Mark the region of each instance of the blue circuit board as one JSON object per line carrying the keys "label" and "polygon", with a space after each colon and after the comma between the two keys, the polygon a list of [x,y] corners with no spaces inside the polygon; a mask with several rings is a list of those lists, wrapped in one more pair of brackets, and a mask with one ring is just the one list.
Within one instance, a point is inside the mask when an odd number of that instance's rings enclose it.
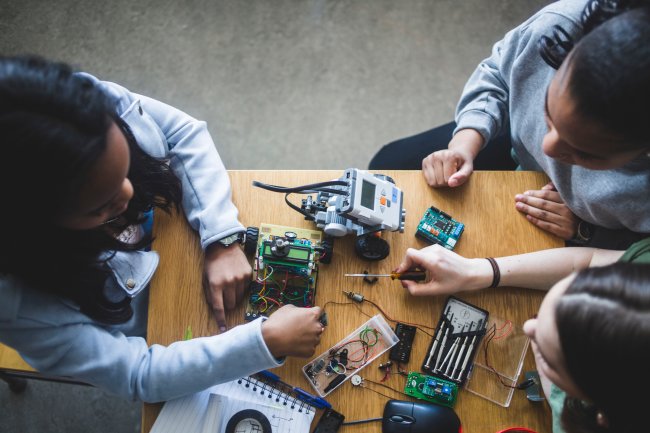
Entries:
{"label": "blue circuit board", "polygon": [[419,223],[416,231],[415,236],[420,238],[432,244],[438,244],[450,250],[453,250],[464,230],[465,226],[464,224],[455,220],[451,216],[432,206],[426,210],[423,217]]}

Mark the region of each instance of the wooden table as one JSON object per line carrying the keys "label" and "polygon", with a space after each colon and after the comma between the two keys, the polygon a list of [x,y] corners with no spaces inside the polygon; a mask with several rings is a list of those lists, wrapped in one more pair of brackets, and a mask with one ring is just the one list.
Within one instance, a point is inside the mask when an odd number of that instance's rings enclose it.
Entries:
{"label": "wooden table", "polygon": [[[548,180],[543,174],[532,172],[475,172],[465,186],[453,189],[433,189],[428,187],[419,171],[386,171],[404,191],[406,218],[405,233],[388,233],[384,235],[392,247],[388,258],[379,262],[363,262],[355,256],[352,237],[336,239],[332,264],[321,266],[317,291],[317,305],[330,301],[348,302],[341,290],[358,292],[378,303],[392,318],[434,326],[440,316],[446,297],[414,298],[404,291],[399,283],[387,279],[374,285],[343,277],[346,272],[388,272],[397,266],[408,247],[422,248],[427,244],[413,236],[418,223],[427,207],[434,205],[465,224],[466,229],[454,251],[466,257],[503,256],[562,246],[562,242],[531,225],[514,207],[514,194],[542,187]],[[148,342],[166,345],[183,338],[184,331],[190,324],[195,337],[216,334],[217,329],[205,302],[201,286],[202,256],[197,237],[181,216],[169,217],[158,212],[154,227],[156,238],[154,247],[161,255],[160,265],[151,287],[148,328]],[[283,195],[251,187],[251,181],[256,180],[277,185],[292,186],[338,178],[342,171],[230,171],[233,188],[233,200],[240,212],[240,220],[246,227],[268,223],[313,229],[314,225],[284,204]],[[510,426],[526,426],[540,433],[551,433],[550,412],[546,404],[528,402],[523,391],[516,391],[509,408],[504,408],[461,389],[455,409],[462,421],[464,433],[491,433]],[[518,289],[498,289],[458,295],[463,299],[489,311],[491,315],[508,318],[518,327],[536,312],[544,294],[537,291]],[[348,382],[328,396],[327,400],[349,420],[381,416],[386,398],[363,388],[355,388]],[[325,351],[367,320],[351,305],[329,305],[328,310],[329,324],[315,355]],[[312,391],[301,371],[307,359],[288,359],[285,365],[274,372],[293,385]],[[417,372],[425,355],[430,338],[418,332],[408,368]],[[162,406],[158,404],[144,404],[142,430],[148,433]],[[362,377],[377,381],[383,376],[376,360],[361,371]],[[382,431],[380,423],[345,426],[346,433]],[[233,326],[243,322],[244,305],[228,314],[228,325]],[[404,378],[394,375],[386,383],[394,389],[404,389]],[[382,388],[374,387],[393,398],[408,399],[405,395]],[[533,357],[528,352],[523,371],[534,369]],[[369,316],[379,313],[372,306],[364,304],[363,309]]]}

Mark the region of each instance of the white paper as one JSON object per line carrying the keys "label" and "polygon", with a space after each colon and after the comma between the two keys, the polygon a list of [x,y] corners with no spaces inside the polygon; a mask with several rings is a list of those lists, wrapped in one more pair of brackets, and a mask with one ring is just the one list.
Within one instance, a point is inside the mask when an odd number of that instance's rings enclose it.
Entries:
{"label": "white paper", "polygon": [[[276,389],[270,389],[268,385],[260,386],[253,383],[246,387],[247,382],[235,380],[224,384],[217,385],[197,394],[166,402],[152,428],[151,433],[226,433],[226,427],[229,421],[239,413],[239,417],[253,412],[238,413],[245,410],[256,411],[261,418],[267,420],[270,425],[272,433],[308,433],[315,414],[315,408],[300,401],[296,401],[292,396],[282,393]],[[244,426],[248,421],[243,420],[239,427]],[[250,431],[260,431],[251,426]]]}

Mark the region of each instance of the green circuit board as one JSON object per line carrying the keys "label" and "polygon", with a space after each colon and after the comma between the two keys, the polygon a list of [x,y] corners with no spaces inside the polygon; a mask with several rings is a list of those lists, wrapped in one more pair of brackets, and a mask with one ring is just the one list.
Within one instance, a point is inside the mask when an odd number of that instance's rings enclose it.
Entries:
{"label": "green circuit board", "polygon": [[414,372],[410,372],[406,381],[404,392],[408,395],[418,399],[450,407],[455,405],[458,393],[458,387],[455,383],[434,377]]}
{"label": "green circuit board", "polygon": [[[268,224],[261,224],[253,267],[253,280],[249,287],[249,293],[245,316],[246,321],[250,321],[262,316],[268,316],[285,304],[292,304],[299,307],[313,307],[315,302],[316,288],[318,272],[318,262],[321,255],[320,247],[322,242],[322,232],[312,230]],[[282,241],[283,251],[278,251],[277,241]]]}
{"label": "green circuit board", "polygon": [[426,211],[419,223],[416,231],[415,236],[420,238],[432,244],[438,244],[450,250],[453,250],[460,237],[463,232],[465,225],[453,219],[452,217],[431,205]]}

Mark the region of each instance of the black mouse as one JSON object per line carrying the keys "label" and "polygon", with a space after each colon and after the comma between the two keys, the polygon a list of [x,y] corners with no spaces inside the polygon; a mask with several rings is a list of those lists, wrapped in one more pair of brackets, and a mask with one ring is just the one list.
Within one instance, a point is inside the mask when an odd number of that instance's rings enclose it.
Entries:
{"label": "black mouse", "polygon": [[382,433],[457,433],[461,432],[461,425],[460,420],[453,409],[447,407],[434,404],[396,400],[391,400],[386,403],[383,414],[382,429]]}

